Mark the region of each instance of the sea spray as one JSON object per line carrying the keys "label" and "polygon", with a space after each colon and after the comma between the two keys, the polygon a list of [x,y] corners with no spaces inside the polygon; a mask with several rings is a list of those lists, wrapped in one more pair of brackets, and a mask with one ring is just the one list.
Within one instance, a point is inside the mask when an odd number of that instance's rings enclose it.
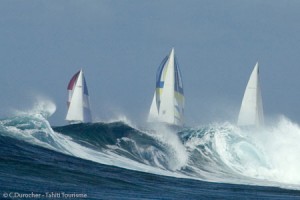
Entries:
{"label": "sea spray", "polygon": [[[218,155],[221,159],[230,169],[243,176],[247,176],[253,178],[261,178],[261,172],[269,170],[269,167],[263,150],[248,136],[254,132],[247,129],[236,127],[231,125],[226,127],[228,129],[216,130],[214,140],[215,143],[214,148],[218,153]],[[255,128],[254,131],[258,131]]]}
{"label": "sea spray", "polygon": [[299,171],[300,167],[300,147],[299,143],[300,139],[300,129],[299,125],[293,122],[287,118],[282,116],[272,125],[267,127],[261,132],[254,135],[255,142],[261,146],[264,150],[270,165],[271,165],[271,169],[261,176],[267,177],[274,181],[285,183],[300,184],[300,175]]}
{"label": "sea spray", "polygon": [[[297,143],[300,139],[299,126],[286,118],[282,118],[265,129],[250,131],[229,123],[215,124],[194,128],[187,128],[178,133],[173,130],[163,126],[150,126],[151,130],[142,128],[138,129],[121,122],[68,125],[69,126],[57,127],[53,130],[46,118],[40,113],[50,113],[54,106],[41,105],[36,109],[25,112],[13,117],[0,120],[1,136],[11,137],[79,158],[103,164],[117,166],[123,168],[157,174],[176,177],[198,179],[209,181],[227,182],[240,184],[271,185],[289,187],[300,188],[300,178],[298,174],[300,149]],[[90,143],[91,140],[100,142],[94,144]]]}
{"label": "sea spray", "polygon": [[31,108],[22,110],[14,110],[13,113],[14,116],[31,115],[42,115],[40,116],[46,119],[53,115],[54,114],[56,110],[56,106],[54,102],[48,98],[41,96],[37,96]]}
{"label": "sea spray", "polygon": [[[201,159],[207,164],[211,165],[213,169],[221,169],[214,174],[217,176],[225,169],[226,173],[223,178],[228,180],[230,174],[234,173],[237,178],[242,179],[247,182],[248,177],[251,184],[255,178],[260,185],[262,180],[266,182],[263,184],[270,184],[270,182],[274,182],[300,185],[300,176],[298,172],[300,168],[300,148],[299,144],[300,138],[300,127],[285,117],[280,117],[280,119],[273,122],[271,126],[257,129],[238,127],[229,123],[218,124],[214,124],[196,129],[191,129],[190,137],[185,143],[186,147],[191,150],[195,149],[200,153],[197,155],[204,155]],[[189,164],[193,165],[200,161],[194,158],[195,162]],[[192,159],[196,154],[194,150],[194,155],[191,155]],[[208,169],[204,166],[201,166],[202,169]]]}
{"label": "sea spray", "polygon": [[185,167],[188,161],[189,156],[184,146],[176,133],[176,131],[172,130],[172,128],[167,126],[163,124],[156,124],[152,127],[155,131],[156,132],[152,133],[152,137],[156,138],[159,142],[166,146],[168,159],[168,165],[170,170],[174,171],[179,170],[184,167]]}
{"label": "sea spray", "polygon": [[50,100],[44,97],[37,97],[35,102],[31,108],[25,111],[15,110],[14,112],[14,116],[1,121],[0,122],[2,134],[8,134],[9,136],[13,136],[19,139],[46,147],[51,149],[55,149],[59,146],[52,145],[56,143],[49,133],[53,131],[50,124],[46,118],[51,116],[56,110],[56,105]]}
{"label": "sea spray", "polygon": [[97,121],[100,122],[110,123],[117,122],[123,122],[123,123],[128,125],[134,128],[137,128],[137,125],[130,120],[125,114],[120,114],[120,113],[116,115],[117,116],[112,117],[109,119],[104,119],[106,120],[101,119],[100,121],[99,117]]}

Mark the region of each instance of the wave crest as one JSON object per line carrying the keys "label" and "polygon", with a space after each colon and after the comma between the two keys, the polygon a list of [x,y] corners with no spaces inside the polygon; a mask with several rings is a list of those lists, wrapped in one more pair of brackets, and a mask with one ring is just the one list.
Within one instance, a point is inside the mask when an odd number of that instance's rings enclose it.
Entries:
{"label": "wave crest", "polygon": [[271,126],[261,129],[243,129],[229,123],[216,124],[195,128],[187,128],[179,132],[162,126],[156,126],[151,130],[142,128],[138,129],[122,122],[84,124],[78,124],[52,128],[42,113],[51,113],[53,109],[52,104],[38,104],[36,111],[6,119],[0,121],[0,134],[12,137],[76,157],[104,164],[152,173],[171,176],[206,180],[211,181],[265,185],[282,185],[282,183],[300,188],[300,176],[298,172],[300,165],[300,147],[297,143],[300,139],[300,129],[298,125],[283,117]]}

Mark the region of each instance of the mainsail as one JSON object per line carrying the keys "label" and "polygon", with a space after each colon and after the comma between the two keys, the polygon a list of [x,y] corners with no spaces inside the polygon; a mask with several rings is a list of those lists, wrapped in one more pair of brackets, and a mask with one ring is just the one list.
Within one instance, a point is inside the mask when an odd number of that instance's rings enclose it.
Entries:
{"label": "mainsail", "polygon": [[264,123],[263,105],[262,102],[261,91],[259,77],[259,67],[257,62],[252,72],[246,88],[242,102],[238,119],[238,125],[241,126],[254,126],[258,127],[263,125]]}
{"label": "mainsail", "polygon": [[92,120],[90,107],[88,90],[84,75],[82,70],[80,70],[73,76],[68,85],[68,88],[69,96],[67,104],[68,104],[68,111],[65,119],[71,123],[84,123],[91,122]]}
{"label": "mainsail", "polygon": [[157,72],[156,77],[156,88],[152,102],[148,118],[148,122],[164,122],[173,125],[182,126],[184,123],[184,98],[183,85],[180,71],[177,60],[175,54],[174,49],[172,49],[169,55],[164,58]]}

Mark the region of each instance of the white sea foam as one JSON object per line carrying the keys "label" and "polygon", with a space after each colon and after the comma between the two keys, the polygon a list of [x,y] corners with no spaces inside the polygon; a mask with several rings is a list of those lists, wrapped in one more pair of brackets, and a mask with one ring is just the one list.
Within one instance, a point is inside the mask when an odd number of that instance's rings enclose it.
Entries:
{"label": "white sea foam", "polygon": [[[50,116],[55,110],[55,104],[50,101],[43,101],[35,105],[34,109],[24,112],[19,112],[17,117],[0,121],[1,128],[11,136],[38,145],[80,158],[108,165],[112,165],[129,169],[170,176],[225,182],[265,185],[272,185],[284,187],[290,187],[300,189],[300,173],[298,173],[300,166],[300,130],[299,126],[285,117],[281,117],[278,121],[263,129],[250,130],[237,127],[229,123],[208,125],[206,128],[201,128],[189,129],[190,138],[182,142],[175,132],[164,126],[160,125],[154,126],[152,131],[139,132],[139,134],[152,137],[163,149],[156,148],[150,144],[147,146],[139,146],[139,143],[131,138],[124,137],[119,139],[132,144],[138,155],[142,159],[139,162],[116,152],[117,149],[129,153],[130,149],[124,149],[116,144],[108,146],[102,151],[89,148],[78,143],[70,137],[53,131],[46,117]],[[143,158],[144,154],[150,156],[150,158]],[[11,123],[14,119],[18,122]],[[127,124],[130,123],[126,117]],[[193,172],[186,171],[187,168]]]}
{"label": "white sea foam", "polygon": [[267,181],[268,183],[273,182],[276,186],[280,183],[291,184],[300,186],[300,173],[298,173],[300,166],[300,145],[298,145],[298,141],[300,141],[300,129],[298,125],[292,122],[285,117],[282,117],[271,126],[259,129],[246,129],[240,128],[230,125],[230,127],[222,125],[215,125],[216,129],[212,137],[214,144],[213,150],[214,149],[225,164],[239,175],[250,178],[250,182],[255,183],[255,178],[262,185],[262,181]]}
{"label": "white sea foam", "polygon": [[[10,136],[26,141],[30,143],[54,150],[69,155],[103,164],[121,167],[123,168],[163,175],[179,177],[186,177],[186,176],[174,173],[154,166],[148,165],[132,160],[129,158],[119,155],[114,152],[107,150],[101,152],[84,146],[74,141],[71,137],[55,132],[46,118],[50,114],[55,111],[55,105],[52,101],[43,101],[36,103],[32,109],[26,111],[18,111],[14,114],[18,115],[10,119],[1,121],[1,129]],[[120,121],[121,117],[112,121]],[[11,124],[12,120],[16,122]],[[32,126],[34,127],[28,127],[28,125]],[[47,112],[47,115],[43,114]]]}
{"label": "white sea foam", "polygon": [[172,130],[168,127],[162,124],[157,124],[153,127],[155,131],[149,132],[148,134],[154,138],[159,142],[166,146],[167,150],[168,164],[170,170],[174,171],[179,170],[184,167],[185,167],[188,161],[189,156],[184,145],[183,145],[175,131]]}
{"label": "white sea foam", "polygon": [[261,176],[267,175],[267,178],[283,183],[300,184],[300,175],[299,171],[300,167],[300,147],[299,143],[300,139],[300,128],[297,124],[292,122],[287,118],[282,116],[274,125],[267,128],[261,132],[256,134],[252,137],[255,141],[264,151],[266,158],[269,162],[270,168],[266,173],[265,170]]}
{"label": "white sea foam", "polygon": [[56,110],[56,106],[54,102],[46,97],[38,96],[35,100],[35,101],[31,108],[25,110],[15,110],[14,113],[16,116],[29,115],[41,115],[45,118],[47,118],[54,114]]}

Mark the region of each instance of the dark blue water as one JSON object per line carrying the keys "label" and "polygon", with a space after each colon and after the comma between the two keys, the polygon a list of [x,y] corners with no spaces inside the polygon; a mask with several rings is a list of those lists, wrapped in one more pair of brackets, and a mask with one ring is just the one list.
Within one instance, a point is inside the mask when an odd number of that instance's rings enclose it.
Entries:
{"label": "dark blue water", "polygon": [[[0,194],[3,199],[8,195],[7,199],[72,199],[300,199],[300,192],[297,188],[297,184],[285,184],[253,178],[239,173],[225,163],[217,153],[212,151],[215,145],[211,142],[202,142],[213,136],[208,133],[216,131],[208,128],[200,129],[188,129],[172,135],[180,139],[172,143],[164,143],[162,138],[147,134],[142,131],[120,122],[111,123],[81,124],[51,128],[46,120],[38,116],[20,116],[1,121],[0,134]],[[176,156],[183,156],[187,154],[170,151],[177,142],[181,143],[187,152],[188,160],[182,158],[175,160]],[[194,150],[189,142],[196,137],[198,142]],[[232,136],[231,141],[242,140]],[[107,165],[101,164],[102,160]]]}

